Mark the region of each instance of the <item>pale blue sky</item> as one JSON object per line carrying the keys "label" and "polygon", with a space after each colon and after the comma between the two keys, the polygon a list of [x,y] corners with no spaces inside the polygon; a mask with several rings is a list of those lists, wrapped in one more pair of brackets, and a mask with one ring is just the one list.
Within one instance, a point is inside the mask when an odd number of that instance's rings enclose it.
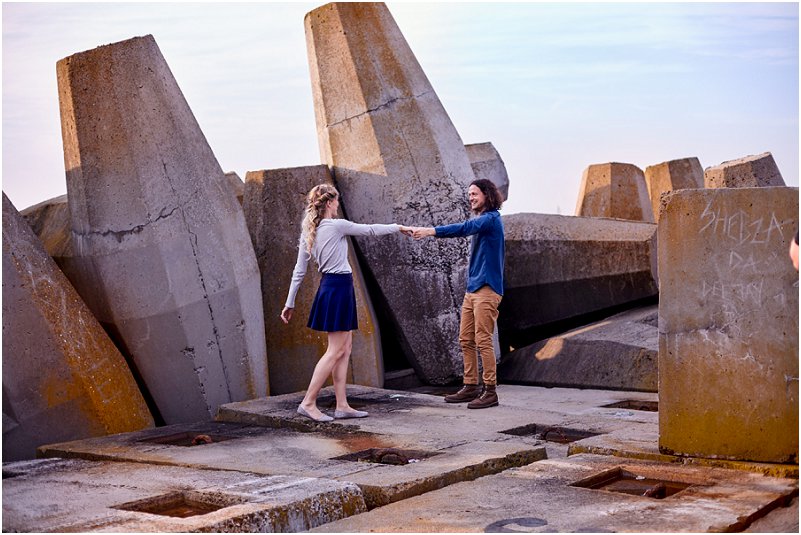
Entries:
{"label": "pale blue sky", "polygon": [[[799,185],[798,3],[547,4],[543,3],[386,3],[465,143],[492,141],[507,165],[511,187],[504,213],[529,212],[573,214],[583,169],[592,164],[614,161],[632,163],[642,168],[672,159],[696,156],[704,168],[748,155],[771,151],[788,185]],[[320,164],[302,18],[321,3],[175,4],[3,3],[2,188],[19,209],[66,192],[55,71],[55,61],[77,52],[140,35],[153,34],[223,169],[243,175],[252,170]]]}

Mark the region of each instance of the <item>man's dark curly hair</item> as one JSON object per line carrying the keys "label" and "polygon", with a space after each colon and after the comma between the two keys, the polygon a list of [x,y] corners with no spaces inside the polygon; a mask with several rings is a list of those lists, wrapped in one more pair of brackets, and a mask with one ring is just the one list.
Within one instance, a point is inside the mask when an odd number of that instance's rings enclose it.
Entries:
{"label": "man's dark curly hair", "polygon": [[485,212],[500,209],[503,203],[503,197],[494,183],[487,179],[477,179],[472,181],[470,185],[475,185],[484,194],[486,198],[483,210]]}

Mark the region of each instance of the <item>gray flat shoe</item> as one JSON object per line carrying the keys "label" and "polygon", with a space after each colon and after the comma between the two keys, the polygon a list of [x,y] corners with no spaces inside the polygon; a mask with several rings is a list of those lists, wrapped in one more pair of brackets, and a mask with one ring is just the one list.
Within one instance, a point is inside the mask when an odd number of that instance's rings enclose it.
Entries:
{"label": "gray flat shoe", "polygon": [[328,422],[333,420],[333,418],[324,414],[319,418],[314,417],[307,411],[301,406],[298,406],[297,413],[301,415],[311,419],[318,422]]}
{"label": "gray flat shoe", "polygon": [[363,418],[369,416],[369,413],[365,411],[354,410],[352,411],[343,411],[335,410],[334,414],[334,418],[337,419]]}

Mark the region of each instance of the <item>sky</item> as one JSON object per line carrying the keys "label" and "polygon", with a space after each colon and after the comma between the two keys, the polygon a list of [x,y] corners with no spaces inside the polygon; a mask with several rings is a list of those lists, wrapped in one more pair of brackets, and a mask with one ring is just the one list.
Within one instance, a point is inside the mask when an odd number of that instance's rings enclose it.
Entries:
{"label": "sky", "polygon": [[[583,169],[594,163],[622,162],[645,167],[671,160],[697,156],[704,168],[749,155],[771,152],[788,186],[799,185],[799,3],[442,3],[386,2],[464,143],[492,142],[505,163],[511,186],[502,214],[525,212],[574,214]],[[323,3],[2,3],[2,188],[19,210],[66,192],[55,63],[70,54],[152,33],[223,170],[237,172],[243,179],[247,171],[320,164],[303,23],[304,14]]]}

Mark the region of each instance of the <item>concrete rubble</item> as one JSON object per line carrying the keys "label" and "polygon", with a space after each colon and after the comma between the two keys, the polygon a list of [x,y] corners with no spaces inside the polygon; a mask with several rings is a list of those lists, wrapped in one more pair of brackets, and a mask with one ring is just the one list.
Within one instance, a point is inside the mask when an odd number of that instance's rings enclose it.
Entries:
{"label": "concrete rubble", "polygon": [[603,164],[594,164],[587,167],[583,173],[575,212],[575,216],[616,218],[653,223],[655,220],[643,171],[633,164],[612,162]]}
{"label": "concrete rubble", "polygon": [[[291,276],[297,258],[301,222],[305,206],[305,196],[313,186],[324,183],[333,184],[327,165],[272,170],[252,171],[247,173],[244,206],[245,217],[261,272],[261,283],[264,307],[267,351],[270,373],[270,391],[274,394],[284,394],[306,389],[316,363],[327,348],[327,334],[308,329],[306,322],[321,276],[314,261],[310,262],[296,299],[296,306],[292,321],[287,325],[278,317],[286,301]],[[359,263],[351,247],[349,262],[353,270],[359,327],[353,334],[353,347],[348,374],[348,383],[379,387],[383,385],[383,363],[379,328],[361,271]]]}
{"label": "concrete rubble", "polygon": [[650,198],[655,221],[659,223],[660,211],[660,199],[662,194],[680,189],[699,188],[704,188],[704,171],[697,157],[692,157],[668,161],[647,167],[644,174]]}
{"label": "concrete rubble", "polygon": [[778,187],[786,185],[784,180],[770,152],[754,155],[724,162],[717,166],[707,168],[704,172],[704,184],[707,189],[720,188],[742,188],[765,187]]}
{"label": "concrete rubble", "polygon": [[153,426],[153,419],[124,359],[7,197],[3,192],[3,314],[3,460],[32,459],[38,446],[44,443],[136,430]]}
{"label": "concrete rubble", "polygon": [[[305,24],[317,129],[322,161],[331,167],[348,218],[359,223],[396,223],[419,226],[431,226],[468,220],[467,189],[474,176],[464,144],[386,6],[381,3],[331,3],[307,13]],[[468,239],[412,241],[402,236],[355,239],[364,268],[377,283],[371,292],[375,306],[390,312],[396,343],[421,378],[428,383],[445,384],[460,379],[463,369],[458,339],[459,313],[465,289],[464,273],[468,255]]]}
{"label": "concrete rubble", "polygon": [[152,36],[145,36],[97,48],[59,60],[57,69],[75,269],[66,273],[99,321],[113,336],[140,375],[164,422],[170,423],[192,421],[212,417],[220,404],[266,395],[267,373],[259,272],[241,208],[172,75]]}
{"label": "concrete rubble", "polygon": [[658,359],[657,304],[620,313],[592,324],[572,330],[525,347],[519,348],[504,356],[498,370],[498,377],[501,382],[556,387],[605,388],[632,391],[656,392],[658,385],[657,363]]}
{"label": "concrete rubble", "polygon": [[782,463],[798,463],[798,275],[786,254],[798,226],[798,189],[781,187],[681,190],[665,196],[659,228],[659,270],[660,274],[659,337],[660,449],[666,452],[691,456]]}
{"label": "concrete rubble", "polygon": [[655,225],[651,223],[541,214],[514,214],[503,216],[506,246],[505,293],[498,320],[501,347],[521,348],[542,339],[537,330],[551,324],[628,303],[633,303],[657,295]]}

